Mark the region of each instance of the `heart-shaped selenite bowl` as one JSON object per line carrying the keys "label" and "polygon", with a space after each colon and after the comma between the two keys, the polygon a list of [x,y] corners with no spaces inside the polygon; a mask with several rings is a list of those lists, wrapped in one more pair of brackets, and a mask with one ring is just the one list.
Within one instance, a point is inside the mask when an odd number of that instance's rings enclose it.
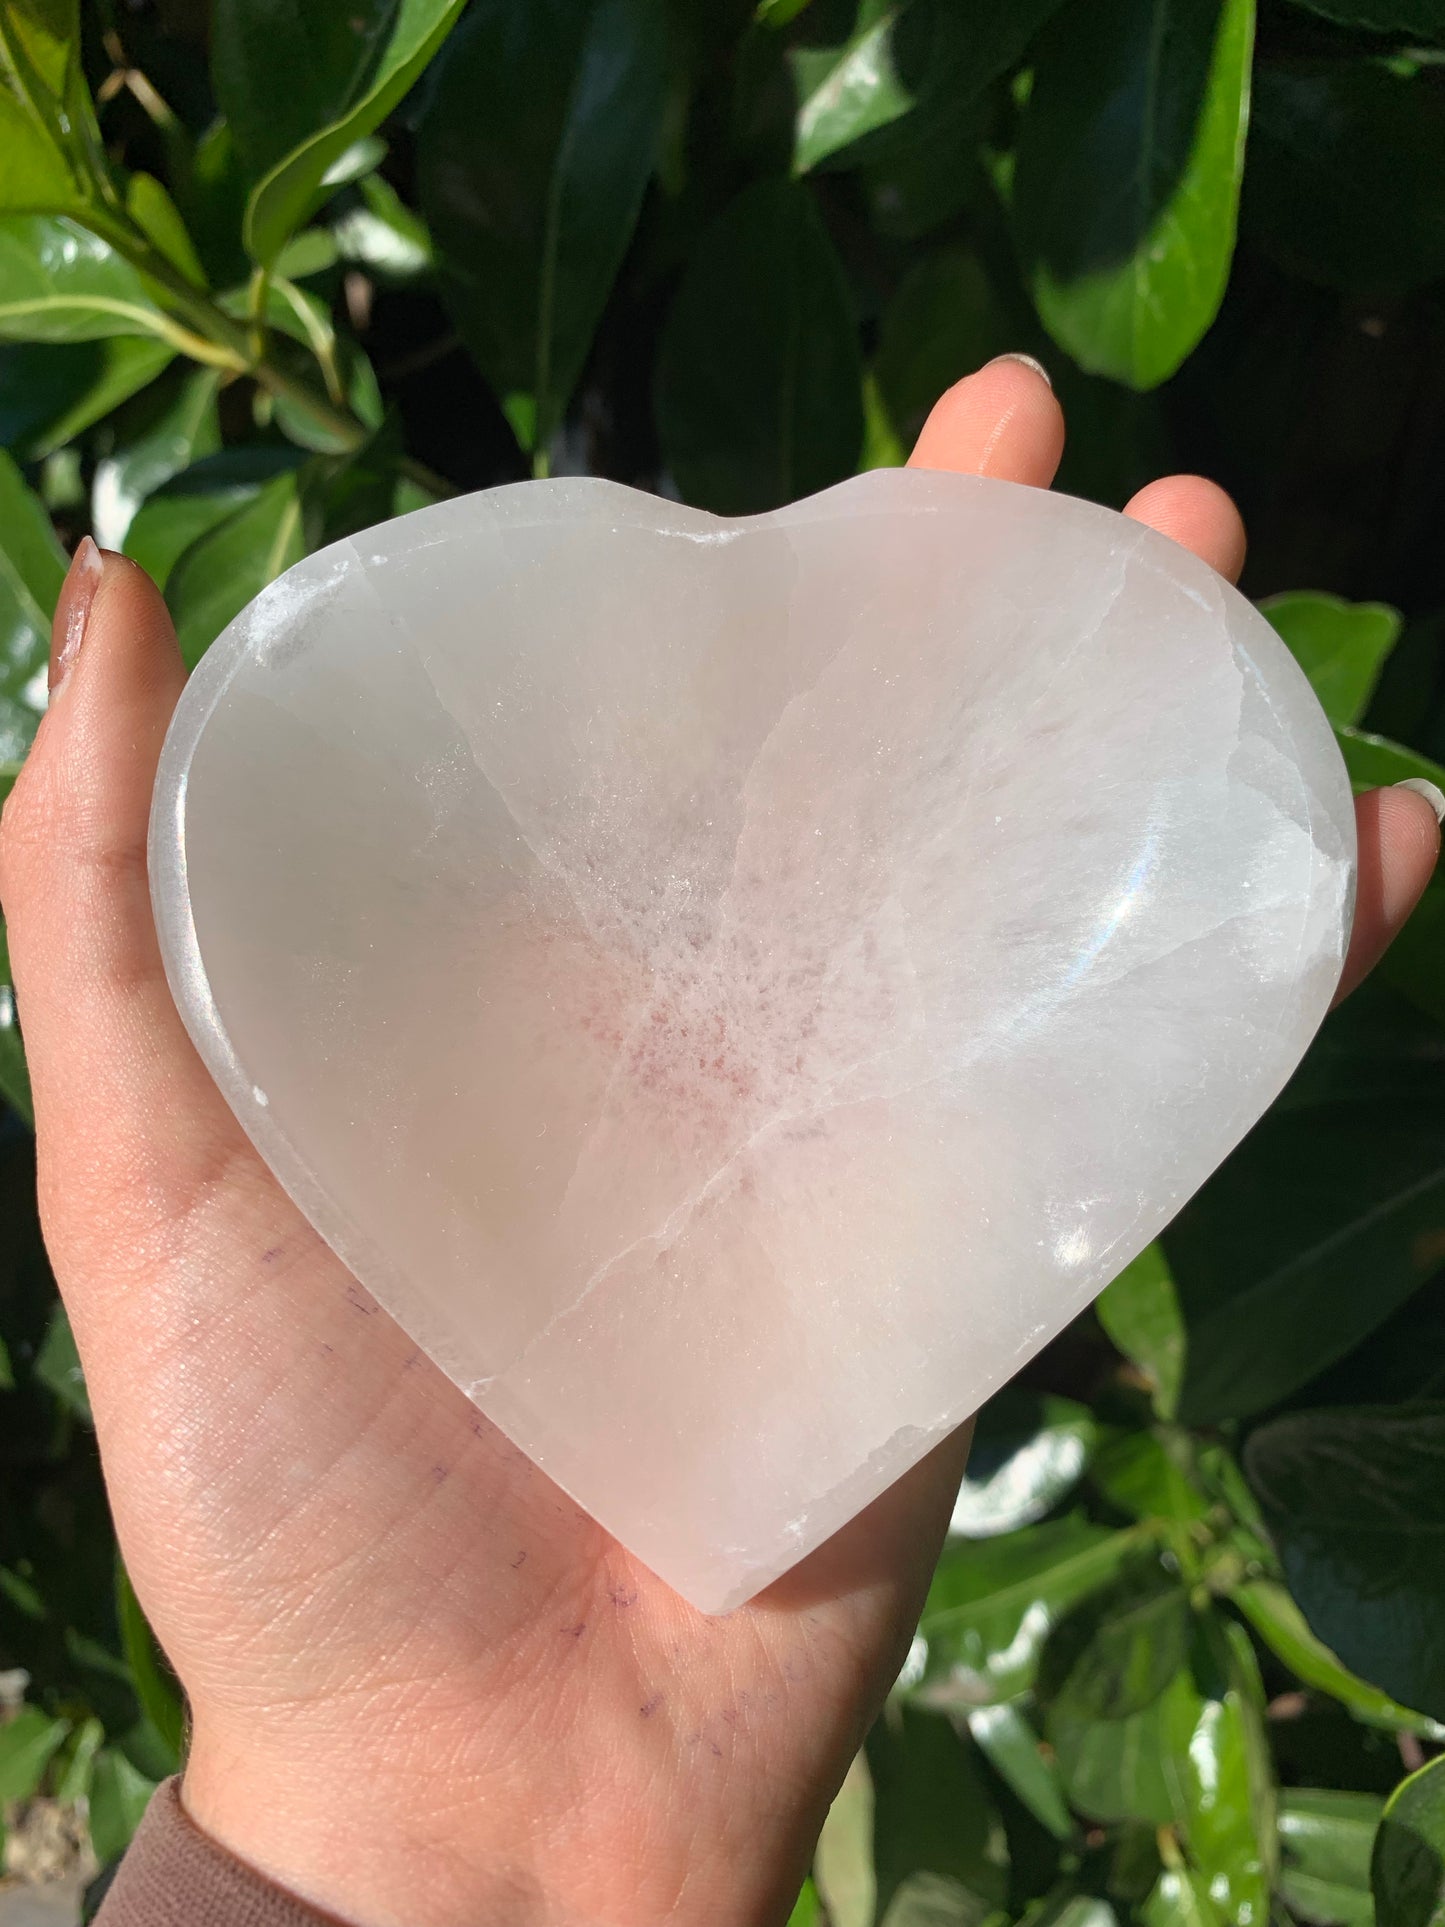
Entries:
{"label": "heart-shaped selenite bowl", "polygon": [[363,1283],[488,1415],[638,1557],[706,1611],[740,1603],[837,1529],[979,1405],[1156,1234],[1280,1091],[1331,1000],[1353,902],[1351,791],[1329,727],[1303,675],[1262,617],[1193,555],[1117,514],[1042,491],[944,473],[872,472],[778,513],[730,523],[593,479],[524,484],[445,503],[325,549],[278,579],[223,633],[183,695],[163,756],[152,825],[153,896],[172,986],[189,1030],[236,1114],[288,1192]]}

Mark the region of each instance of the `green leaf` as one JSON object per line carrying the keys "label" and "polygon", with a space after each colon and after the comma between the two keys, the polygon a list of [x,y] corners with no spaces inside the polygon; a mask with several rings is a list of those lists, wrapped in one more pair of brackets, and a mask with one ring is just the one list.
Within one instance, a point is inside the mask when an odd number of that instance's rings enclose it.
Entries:
{"label": "green leaf", "polygon": [[192,667],[231,620],[267,585],[306,553],[297,474],[293,471],[274,476],[249,502],[195,540],[180,557],[167,578],[166,592],[186,665]]}
{"label": "green leaf", "polygon": [[1347,1667],[1402,1703],[1435,1718],[1445,1718],[1445,1622],[1438,1605],[1445,1588],[1445,1485],[1438,1468],[1445,1455],[1445,1401],[1403,1406],[1341,1407],[1290,1413],[1255,1430],[1246,1446],[1245,1467],[1275,1539],[1289,1588],[1316,1635]]}
{"label": "green leaf", "polygon": [[1209,1517],[1213,1502],[1196,1481],[1193,1442],[1188,1435],[1170,1428],[1157,1431],[1125,1432],[1102,1445],[1091,1470],[1091,1481],[1113,1505],[1137,1518],[1167,1522],[1186,1529]]}
{"label": "green leaf", "polygon": [[97,1754],[92,1769],[89,1809],[91,1841],[97,1859],[103,1866],[120,1857],[128,1846],[155,1789],[155,1782],[140,1772],[116,1747],[107,1746]]}
{"label": "green leaf", "polygon": [[1337,727],[1336,734],[1353,786],[1357,790],[1388,785],[1413,777],[1422,777],[1438,786],[1445,786],[1445,768],[1418,752],[1378,735],[1352,727]]}
{"label": "green leaf", "polygon": [[185,1709],[178,1682],[168,1666],[136,1596],[118,1551],[116,1561],[116,1602],[122,1649],[141,1708],[179,1764],[185,1737]]}
{"label": "green leaf", "polygon": [[1280,594],[1258,604],[1300,664],[1331,721],[1342,726],[1355,723],[1364,712],[1384,664],[1399,637],[1403,621],[1398,611],[1383,604],[1347,602],[1338,597],[1318,592],[1297,591]]}
{"label": "green leaf", "polygon": [[10,214],[0,217],[0,339],[71,342],[128,334],[164,335],[170,324],[149,295],[143,278],[109,245],[72,220],[55,216]]}
{"label": "green leaf", "polygon": [[1162,1418],[1171,1419],[1176,1413],[1185,1353],[1185,1334],[1176,1288],[1161,1244],[1148,1245],[1107,1287],[1096,1303],[1096,1312],[1106,1333],[1119,1350],[1137,1366],[1148,1383],[1156,1410]]}
{"label": "green leaf", "polygon": [[[790,60],[799,99],[793,169],[800,175],[857,138],[905,115],[914,104],[914,90],[898,71],[894,53],[894,36],[900,17],[910,12],[908,0],[898,0],[875,18],[876,8],[862,6],[863,22],[842,46],[825,48],[803,47],[792,50]],[[914,17],[923,10],[915,0]]]}
{"label": "green leaf", "polygon": [[856,329],[842,269],[808,192],[792,183],[770,179],[746,188],[700,241],[667,320],[657,370],[657,420],[666,460],[685,499],[700,506],[733,515],[761,512],[827,487],[853,472],[862,442],[861,367]]}
{"label": "green leaf", "polygon": [[55,1787],[55,1798],[62,1803],[72,1803],[88,1797],[95,1758],[104,1740],[104,1728],[99,1718],[87,1718],[70,1736]]}
{"label": "green leaf", "polygon": [[1295,0],[1312,12],[1345,26],[1381,33],[1418,36],[1428,39],[1445,39],[1445,0]]}
{"label": "green leaf", "polygon": [[825,1818],[814,1857],[813,1876],[829,1927],[873,1927],[876,1919],[876,1880],[873,1858],[874,1795],[866,1752],[858,1751]]}
{"label": "green leaf", "polygon": [[[837,45],[795,47],[790,57],[798,103],[793,170],[799,175],[886,128],[895,130],[889,149],[933,131],[944,116],[956,116],[1022,56],[1029,42],[1048,17],[1059,9],[1060,0],[1013,0],[1005,7],[988,0],[895,0],[880,7],[875,0],[861,0],[850,36]],[[879,150],[876,141],[846,159],[862,158]]]}
{"label": "green leaf", "polygon": [[219,451],[221,441],[217,403],[220,379],[216,370],[198,367],[160,389],[142,424],[128,436],[123,445],[97,463],[91,490],[91,516],[93,536],[102,547],[121,550],[137,510],[158,488],[202,457]]}
{"label": "green leaf", "polygon": [[979,259],[965,249],[952,244],[919,261],[905,277],[882,316],[873,376],[890,426],[905,450],[912,445],[934,403],[948,386],[1011,346],[1010,328]]}
{"label": "green leaf", "polygon": [[0,1804],[29,1799],[39,1788],[49,1762],[70,1731],[70,1721],[50,1717],[38,1708],[27,1705],[0,1728]]}
{"label": "green leaf", "polygon": [[[1377,974],[1439,1023],[1445,1024],[1445,972],[1440,969],[1440,958],[1445,952],[1445,867],[1438,864],[1422,898],[1377,968]],[[1409,778],[1423,778],[1445,791],[1445,768],[1426,757],[1376,734],[1341,726],[1336,732],[1351,780],[1357,790],[1393,784]]]}
{"label": "green leaf", "polygon": [[1192,1862],[1203,1877],[1216,1908],[1236,1927],[1254,1927],[1266,1920],[1277,1855],[1274,1775],[1264,1725],[1264,1696],[1253,1651],[1244,1629],[1210,1612],[1198,1625],[1192,1664],[1202,1704],[1178,1767],[1184,1788],[1183,1827]]}
{"label": "green leaf", "polygon": [[1007,1701],[1030,1688],[1050,1629],[1080,1600],[1110,1581],[1147,1537],[1140,1531],[1111,1532],[1074,1515],[985,1542],[950,1541],[941,1558],[919,1623],[920,1658],[910,1691],[922,1704],[965,1709]]}
{"label": "green leaf", "polygon": [[902,1889],[926,1890],[931,1904],[951,1910],[936,1916],[941,1922],[978,1923],[1002,1905],[1004,1894],[1000,1833],[969,1745],[945,1717],[891,1701],[868,1737],[867,1754],[874,1792],[874,1861],[877,1883],[877,1917],[891,1919],[890,1906]]}
{"label": "green leaf", "polygon": [[1445,1739],[1445,1726],[1404,1706],[1356,1675],[1314,1634],[1297,1604],[1284,1587],[1269,1579],[1253,1579],[1235,1588],[1230,1596],[1262,1640],[1302,1682],[1339,1700],[1358,1720],[1393,1731],[1406,1731],[1435,1740]]}
{"label": "green leaf", "polygon": [[228,449],[188,466],[148,497],[129,524],[123,550],[140,564],[163,590],[167,587],[171,570],[190,546],[257,497],[265,484],[296,469],[303,458],[299,450],[265,445]]}
{"label": "green leaf", "polygon": [[1070,1400],[1010,1388],[989,1402],[979,1417],[966,1472],[952,1516],[950,1532],[961,1537],[986,1539],[1043,1519],[1076,1484],[1086,1468],[1096,1436],[1095,1420],[1087,1407]]}
{"label": "green leaf", "polygon": [[36,1378],[53,1393],[62,1408],[87,1426],[94,1423],[77,1349],[64,1305],[57,1303],[51,1316],[44,1340],[36,1356],[34,1369]]}
{"label": "green leaf", "polygon": [[[0,1095],[28,1127],[34,1128],[33,1100],[14,996],[5,925],[0,916]],[[20,768],[18,763],[0,764],[0,804],[7,797]],[[0,1390],[13,1389],[14,1379],[8,1352],[0,1337]]]}
{"label": "green leaf", "polygon": [[462,11],[462,0],[358,0],[341,8],[320,0],[219,0],[214,17],[211,58],[217,95],[238,146],[257,184],[246,203],[245,246],[257,262],[270,263],[310,212],[331,171],[356,144],[372,133],[402,100],[440,48]]}
{"label": "green leaf", "polygon": [[1011,1704],[975,1708],[967,1715],[970,1734],[999,1775],[1046,1830],[1059,1840],[1069,1840],[1074,1832],[1055,1761],[1042,1750],[1040,1738],[1024,1714]]}
{"label": "green leaf", "polygon": [[[1438,1267],[1438,1238],[1445,1221],[1445,1116],[1425,1086],[1416,1060],[1380,1057],[1367,1037],[1352,1041],[1368,1006],[1345,1006],[1328,1019],[1309,1059],[1281,1100],[1185,1208],[1163,1237],[1188,1329],[1180,1416],[1193,1425],[1250,1415],[1279,1402],[1345,1354],[1407,1299]],[[1329,1079],[1316,1079],[1313,1066],[1333,1063]],[[1420,1040],[1430,1062],[1434,1032]]]}
{"label": "green leaf", "polygon": [[1180,1667],[1161,1694],[1137,1712],[1119,1720],[1103,1720],[1062,1707],[1049,1708],[1044,1731],[1055,1755],[1069,1804],[1088,1818],[1105,1823],[1138,1819],[1156,1826],[1178,1826],[1184,1809],[1184,1792],[1178,1764],[1203,1705],[1189,1667]]}
{"label": "green leaf", "polygon": [[1172,374],[1202,338],[1220,306],[1233,253],[1247,120],[1254,21],[1253,0],[1072,0],[1041,44],[1018,144],[1012,191],[1015,233],[1037,309],[1050,334],[1087,370],[1147,391]]}
{"label": "green leaf", "polygon": [[1445,1920],[1445,1758],[1437,1758],[1406,1779],[1391,1795],[1382,1814],[1372,1856],[1371,1881],[1379,1927],[1439,1927]]}
{"label": "green leaf", "polygon": [[1045,1726],[1072,1806],[1102,1823],[1135,1819],[1181,1832],[1216,1911],[1241,1927],[1263,1920],[1274,1847],[1273,1789],[1263,1731],[1262,1692],[1246,1634],[1210,1613],[1194,1623],[1187,1658],[1156,1696],[1121,1719],[1100,1718],[1068,1699],[1051,1706]]}
{"label": "green leaf", "polygon": [[660,0],[532,0],[520,11],[507,0],[481,0],[469,12],[438,68],[419,138],[419,193],[440,262],[443,295],[464,340],[526,450],[545,451],[571,397],[631,236],[658,147],[667,92],[666,37]]}
{"label": "green leaf", "polygon": [[408,282],[429,271],[435,262],[430,234],[423,220],[403,203],[383,177],[373,174],[362,179],[357,186],[362,205],[351,207],[332,222],[331,233],[341,258],[361,265],[383,282]]}
{"label": "green leaf", "polygon": [[1201,1875],[1186,1866],[1164,1868],[1153,1890],[1140,1908],[1140,1915],[1145,1927],[1219,1927],[1222,1917],[1209,1895],[1207,1883]]}
{"label": "green leaf", "polygon": [[1374,1795],[1349,1791],[1289,1788],[1280,1793],[1278,1827],[1281,1856],[1278,1888],[1295,1913],[1323,1927],[1373,1927],[1374,1911],[1370,1888],[1371,1852],[1384,1802]]}
{"label": "green leaf", "polygon": [[1188,1598],[1178,1579],[1153,1555],[1132,1560],[1107,1589],[1090,1597],[1064,1617],[1051,1634],[1044,1653],[1039,1683],[1040,1697],[1071,1718],[1120,1721],[1156,1700],[1184,1662],[1192,1626]]}
{"label": "green leaf", "polygon": [[808,1878],[804,1884],[797,1900],[788,1917],[787,1927],[822,1927],[819,1898],[812,1880]]}
{"label": "green leaf", "polygon": [[79,206],[97,197],[104,165],[92,106],[81,65],[78,0],[6,0],[0,11],[0,210],[47,211]]}
{"label": "green leaf", "polygon": [[51,617],[68,564],[45,510],[8,457],[0,453],[0,759],[17,762],[25,754],[45,707]]}
{"label": "green leaf", "polygon": [[37,460],[62,447],[157,378],[175,356],[174,347],[157,337],[123,336],[72,344],[0,343],[0,442],[22,460]]}
{"label": "green leaf", "polygon": [[1256,104],[1242,222],[1248,238],[1292,271],[1330,287],[1381,295],[1419,286],[1445,275],[1445,198],[1438,189],[1439,154],[1445,150],[1445,103],[1433,68],[1416,72],[1394,61],[1308,57],[1262,63],[1256,77]]}

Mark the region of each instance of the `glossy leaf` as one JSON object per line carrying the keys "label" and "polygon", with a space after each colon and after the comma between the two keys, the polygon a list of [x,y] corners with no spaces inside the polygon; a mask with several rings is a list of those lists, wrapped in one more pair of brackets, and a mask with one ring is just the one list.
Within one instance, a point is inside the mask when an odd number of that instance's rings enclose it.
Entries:
{"label": "glossy leaf", "polygon": [[1384,1808],[1373,1848],[1371,1878],[1377,1918],[1381,1927],[1439,1927],[1445,1920],[1445,1759],[1437,1758],[1406,1779],[1391,1795]]}
{"label": "glossy leaf", "polygon": [[245,244],[256,261],[273,262],[290,235],[302,224],[336,164],[398,105],[431,61],[462,11],[462,0],[360,0],[339,8],[324,0],[218,0],[213,26],[212,65],[218,98],[255,185],[246,206]]}
{"label": "glossy leaf", "polygon": [[1147,1247],[1114,1279],[1097,1300],[1096,1313],[1106,1333],[1121,1352],[1135,1364],[1148,1382],[1156,1411],[1165,1419],[1175,1417],[1185,1354],[1185,1333],[1176,1289],[1162,1246],[1156,1242]]}
{"label": "glossy leaf", "polygon": [[257,497],[263,487],[279,475],[293,472],[302,459],[298,450],[265,446],[231,448],[193,463],[153,492],[136,512],[127,529],[123,548],[164,590],[173,567],[193,544]]}
{"label": "glossy leaf", "polygon": [[982,1753],[1037,1821],[1059,1840],[1068,1840],[1074,1831],[1054,1759],[1043,1751],[1040,1738],[1026,1716],[1014,1705],[998,1705],[973,1709],[968,1716],[969,1731]]}
{"label": "glossy leaf", "polygon": [[1239,1927],[1252,1927],[1266,1919],[1277,1855],[1274,1781],[1264,1723],[1264,1696],[1250,1639],[1240,1626],[1209,1613],[1198,1623],[1192,1665],[1202,1703],[1178,1767],[1184,1791],[1182,1821],[1191,1861],[1204,1878],[1210,1897],[1225,1919]]}
{"label": "glossy leaf", "polygon": [[1258,605],[1305,671],[1329,719],[1339,725],[1355,724],[1364,712],[1381,671],[1400,634],[1403,620],[1397,610],[1378,603],[1349,603],[1336,596],[1315,592],[1292,592],[1271,597]]}
{"label": "glossy leaf", "polygon": [[801,174],[888,127],[904,139],[919,137],[946,115],[954,115],[1020,59],[1039,28],[1059,8],[1060,0],[1012,0],[1004,7],[987,0],[896,0],[881,6],[864,1],[857,10],[852,33],[838,45],[795,48],[791,61],[798,105],[793,169]]}
{"label": "glossy leaf", "polygon": [[268,584],[305,553],[301,503],[296,472],[283,472],[264,484],[253,499],[193,541],[173,567],[166,582],[166,593],[185,662],[192,667],[226,625]]}
{"label": "glossy leaf", "polygon": [[0,338],[58,342],[84,341],[119,334],[163,334],[170,324],[148,294],[143,278],[106,243],[75,222],[63,217],[14,214],[0,217]]}
{"label": "glossy leaf", "polygon": [[862,442],[861,363],[850,299],[836,254],[807,191],[777,179],[756,183],[736,199],[697,247],[665,328],[657,375],[657,416],[665,457],[684,498],[696,505],[733,515],[760,512],[825,488],[853,472]]}
{"label": "glossy leaf", "polygon": [[[1395,1064],[1349,1042],[1364,1009],[1346,1005],[1329,1020],[1296,1083],[1180,1214],[1163,1238],[1187,1326],[1187,1352],[1179,1415],[1194,1424],[1260,1412],[1294,1392],[1374,1330],[1428,1278],[1439,1262],[1434,1241],[1445,1222],[1445,1117],[1408,1058]],[[1312,1066],[1328,1063],[1336,1038],[1341,1042],[1331,1079],[1318,1082]]]}
{"label": "glossy leaf", "polygon": [[794,161],[795,172],[803,173],[847,144],[907,113],[914,103],[914,91],[896,66],[894,36],[900,18],[912,11],[916,18],[923,10],[918,0],[898,0],[881,11],[864,5],[862,23],[842,46],[824,48],[804,47],[793,51],[792,68],[799,100]]}
{"label": "glossy leaf", "polygon": [[1107,1720],[1051,1706],[1045,1719],[1045,1735],[1053,1750],[1070,1805],[1088,1818],[1105,1824],[1136,1819],[1157,1826],[1181,1825],[1185,1795],[1178,1764],[1201,1712],[1201,1700],[1188,1666],[1176,1671],[1162,1693],[1138,1711],[1120,1720]]}
{"label": "glossy leaf", "polygon": [[[1437,865],[1425,892],[1400,934],[1395,938],[1378,969],[1378,975],[1438,1023],[1445,1024],[1445,974],[1440,967],[1440,957],[1445,954],[1445,866]],[[1336,731],[1351,779],[1357,789],[1392,784],[1412,777],[1423,778],[1445,791],[1445,768],[1424,756],[1377,735],[1347,727]]]}
{"label": "glossy leaf", "polygon": [[121,550],[137,510],[158,488],[199,459],[220,450],[220,431],[217,404],[220,377],[215,370],[201,368],[190,371],[158,397],[147,421],[114,452],[98,461],[91,489],[91,515],[93,536],[102,547]]}
{"label": "glossy leaf", "polygon": [[1445,1726],[1396,1702],[1375,1686],[1353,1674],[1315,1634],[1285,1587],[1270,1579],[1252,1579],[1235,1588],[1230,1597],[1265,1644],[1304,1684],[1337,1698],[1359,1720],[1392,1731],[1407,1731],[1438,1741],[1445,1738]]}
{"label": "glossy leaf", "polygon": [[123,1654],[142,1709],[165,1745],[171,1749],[179,1766],[185,1737],[185,1710],[178,1683],[166,1662],[133,1589],[120,1554],[116,1558],[116,1606]]}
{"label": "glossy leaf", "polygon": [[378,174],[364,177],[357,186],[362,203],[341,214],[332,222],[331,233],[341,258],[362,265],[384,281],[408,282],[429,270],[435,264],[431,239],[425,224]]}
{"label": "glossy leaf", "polygon": [[1140,1908],[1140,1915],[1145,1927],[1220,1927],[1223,1917],[1212,1901],[1206,1880],[1192,1868],[1183,1865],[1163,1869],[1155,1886]]}
{"label": "glossy leaf", "polygon": [[7,0],[0,12],[0,210],[46,211],[78,206],[96,198],[98,173],[103,164],[89,94],[81,67],[78,0]]}
{"label": "glossy leaf", "polygon": [[1289,1788],[1280,1793],[1278,1827],[1281,1855],[1278,1888],[1295,1913],[1323,1927],[1373,1927],[1374,1911],[1370,1888],[1371,1852],[1384,1802],[1374,1795],[1350,1791]]}
{"label": "glossy leaf", "polygon": [[1040,45],[1011,184],[1014,226],[1035,305],[1050,334],[1085,368],[1144,391],[1173,373],[1206,332],[1221,302],[1232,259],[1248,112],[1254,0],[1072,0]]}
{"label": "glossy leaf", "polygon": [[112,1745],[98,1752],[92,1769],[89,1808],[91,1843],[97,1859],[104,1866],[121,1855],[129,1845],[154,1790],[155,1782],[139,1771],[124,1754]]}
{"label": "glossy leaf", "polygon": [[441,265],[443,294],[465,341],[526,450],[545,450],[576,384],[631,235],[657,151],[668,80],[661,0],[533,0],[521,11],[506,0],[483,0],[472,7],[440,64],[420,135],[420,196]]}
{"label": "glossy leaf", "polygon": [[1130,1562],[1111,1585],[1072,1610],[1055,1628],[1045,1650],[1040,1678],[1040,1697],[1071,1717],[1119,1721],[1156,1700],[1185,1660],[1191,1625],[1188,1597],[1176,1578],[1155,1556],[1140,1557]]}
{"label": "glossy leaf", "polygon": [[175,357],[175,348],[157,336],[117,335],[106,339],[67,344],[0,343],[0,443],[24,461],[42,458],[69,442],[155,380]]}
{"label": "glossy leaf", "polygon": [[1164,1521],[1186,1529],[1208,1518],[1213,1503],[1196,1478],[1193,1443],[1188,1436],[1169,1427],[1158,1431],[1129,1431],[1104,1442],[1091,1469],[1091,1482],[1114,1506],[1138,1519]]}
{"label": "glossy leaf", "polygon": [[1445,150],[1445,104],[1432,69],[1417,71],[1391,60],[1306,57],[1262,63],[1256,78],[1256,108],[1242,221],[1249,239],[1295,272],[1331,287],[1379,295],[1422,285],[1445,275],[1445,199],[1439,187],[1439,154]]}
{"label": "glossy leaf", "polygon": [[919,1625],[923,1650],[913,1693],[923,1704],[964,1709],[995,1704],[1015,1697],[1032,1686],[1047,1634],[1073,1605],[1110,1581],[1145,1540],[1139,1531],[1111,1532],[1074,1516],[1024,1529],[1004,1538],[982,1542],[950,1541],[940,1560]]}
{"label": "glossy leaf", "polygon": [[1445,1589],[1445,1483],[1437,1473],[1445,1452],[1445,1402],[1427,1402],[1412,1406],[1338,1407],[1287,1414],[1255,1430],[1246,1447],[1245,1467],[1275,1537],[1288,1586],[1316,1635],[1347,1666],[1393,1698],[1435,1718],[1445,1718],[1445,1624],[1438,1606]]}
{"label": "glossy leaf", "polygon": [[47,514],[9,458],[0,453],[0,760],[11,761],[22,758],[44,711],[51,617],[68,564]]}
{"label": "glossy leaf", "polygon": [[26,1706],[0,1728],[0,1803],[22,1801],[31,1797],[39,1787],[49,1763],[71,1729],[68,1720],[50,1717],[37,1707]]}
{"label": "glossy leaf", "polygon": [[1072,1400],[1035,1396],[1011,1389],[990,1402],[979,1417],[965,1475],[951,1519],[950,1532],[961,1537],[980,1538],[993,1537],[1041,1519],[1073,1489],[1086,1468],[1097,1430],[1090,1409]]}
{"label": "glossy leaf", "polygon": [[942,1917],[965,1924],[981,1920],[1003,1903],[1004,1885],[997,1826],[970,1745],[945,1717],[892,1701],[868,1737],[867,1753],[874,1794],[874,1856],[877,1916],[887,1918],[896,1894],[908,1887],[927,1890],[933,1905],[952,1909]]}

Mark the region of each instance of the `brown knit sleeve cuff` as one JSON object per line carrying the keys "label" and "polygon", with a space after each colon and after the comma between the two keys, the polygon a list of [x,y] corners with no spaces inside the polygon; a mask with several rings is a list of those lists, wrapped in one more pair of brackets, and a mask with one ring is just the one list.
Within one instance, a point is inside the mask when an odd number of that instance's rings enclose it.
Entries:
{"label": "brown knit sleeve cuff", "polygon": [[335,1916],[319,1913],[245,1864],[205,1835],[184,1812],[179,1796],[179,1779],[172,1778],[159,1785],[95,1918],[95,1927],[337,1927]]}

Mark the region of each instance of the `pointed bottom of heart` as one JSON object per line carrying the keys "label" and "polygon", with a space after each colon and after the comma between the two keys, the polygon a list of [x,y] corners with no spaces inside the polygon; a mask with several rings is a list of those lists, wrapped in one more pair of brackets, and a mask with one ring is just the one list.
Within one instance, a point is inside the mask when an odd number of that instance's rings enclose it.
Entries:
{"label": "pointed bottom of heart", "polygon": [[186,1024],[235,1112],[287,1190],[366,1286],[491,1417],[632,1552],[704,1610],[733,1606],[819,1546],[1006,1380],[1156,1234],[1279,1092],[1331,1000],[1351,907],[1355,825],[1339,750],[1304,677],[1263,618],[1198,560],[1137,523],[1071,499],[965,477],[888,470],[760,519],[729,523],[595,480],[528,484],[442,504],[319,552],[273,584],[211,649],[184,695],[163,755],[152,826],[152,886],[168,973]]}

